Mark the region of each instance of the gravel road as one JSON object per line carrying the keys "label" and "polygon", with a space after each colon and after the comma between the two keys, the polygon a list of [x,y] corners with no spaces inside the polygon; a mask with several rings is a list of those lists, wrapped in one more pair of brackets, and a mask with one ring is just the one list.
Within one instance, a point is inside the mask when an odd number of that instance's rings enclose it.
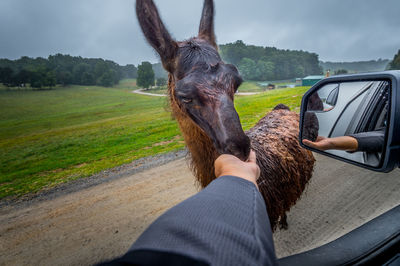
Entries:
{"label": "gravel road", "polygon": [[[123,254],[146,227],[166,210],[197,192],[193,177],[189,171],[184,156],[180,153],[162,157],[150,158],[103,173],[85,181],[80,181],[20,202],[0,202],[0,265],[88,265]],[[386,211],[400,203],[400,173],[399,168],[388,174],[376,173],[356,167],[325,157],[316,155],[317,163],[313,178],[302,198],[292,209],[288,215],[289,229],[275,232],[274,236],[276,251],[279,258],[315,247],[332,240]]]}

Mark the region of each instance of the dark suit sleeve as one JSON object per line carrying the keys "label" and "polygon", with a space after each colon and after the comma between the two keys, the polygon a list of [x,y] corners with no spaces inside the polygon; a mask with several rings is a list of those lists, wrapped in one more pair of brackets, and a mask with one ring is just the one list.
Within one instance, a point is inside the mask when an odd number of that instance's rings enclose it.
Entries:
{"label": "dark suit sleeve", "polygon": [[349,136],[353,137],[357,140],[358,144],[358,149],[355,151],[372,152],[380,152],[383,150],[385,135],[385,129],[381,130],[368,132],[364,132],[355,134],[350,134]]}
{"label": "dark suit sleeve", "polygon": [[[253,183],[234,176],[224,176],[215,180],[203,190],[169,210],[152,223],[132,246],[127,254],[119,260],[124,263],[132,262],[141,265],[179,265],[175,257],[191,260],[191,263],[184,263],[180,264],[215,265],[276,265],[276,259],[270,225],[265,204],[261,195]],[[169,255],[176,261],[169,263]]]}

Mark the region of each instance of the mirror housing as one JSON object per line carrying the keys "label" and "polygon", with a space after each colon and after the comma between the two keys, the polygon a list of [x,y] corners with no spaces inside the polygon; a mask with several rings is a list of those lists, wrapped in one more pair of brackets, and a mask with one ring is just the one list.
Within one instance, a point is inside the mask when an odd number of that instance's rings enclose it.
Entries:
{"label": "mirror housing", "polygon": [[[400,71],[395,70],[382,72],[348,75],[341,75],[329,77],[320,81],[304,94],[301,105],[299,138],[301,146],[314,152],[318,153],[349,163],[368,169],[380,172],[388,172],[399,166],[400,160]],[[335,108],[340,115],[336,116],[337,121],[330,121],[331,128],[325,131],[325,138],[331,138],[335,137],[333,133],[336,126],[345,119],[341,117],[348,117],[349,105],[355,99],[337,97],[340,93],[340,89],[345,90],[347,86],[343,86],[339,89],[340,85],[351,85],[354,84],[359,84],[360,91],[364,92],[368,90],[367,85],[376,87],[380,84],[388,85],[386,114],[385,119],[384,140],[381,153],[379,151],[379,162],[368,164],[364,162],[351,159],[351,155],[347,156],[345,151],[336,152],[323,150],[303,144],[303,139],[309,139],[312,141],[316,141],[319,132],[324,131],[320,124],[325,122],[318,113],[328,112]],[[325,89],[326,98],[321,99],[316,93]],[[353,128],[360,128],[350,124],[354,122],[354,117],[348,126]],[[357,112],[354,110],[352,116],[360,112],[360,107],[358,106]],[[310,126],[310,121],[316,121],[313,126]],[[368,101],[364,106],[370,106]],[[341,101],[349,101],[345,103],[341,103]],[[361,130],[356,132],[360,132],[367,133]],[[321,122],[317,119],[319,115]],[[345,116],[342,113],[347,112]],[[343,133],[343,136],[348,135]],[[364,117],[365,120],[369,119]],[[318,98],[317,102],[315,98]],[[375,98],[375,102],[378,102]],[[356,116],[361,117],[361,115]]]}

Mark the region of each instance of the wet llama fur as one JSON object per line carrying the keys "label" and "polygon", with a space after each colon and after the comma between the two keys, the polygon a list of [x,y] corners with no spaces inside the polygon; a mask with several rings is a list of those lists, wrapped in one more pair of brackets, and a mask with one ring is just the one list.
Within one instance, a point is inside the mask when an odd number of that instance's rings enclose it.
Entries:
{"label": "wet llama fur", "polygon": [[[311,152],[301,147],[298,141],[299,129],[299,115],[284,105],[280,104],[259,121],[253,128],[246,132],[251,141],[251,148],[256,152],[257,163],[262,171],[257,183],[266,204],[271,226],[275,230],[279,220],[281,228],[287,229],[286,213],[296,202],[300,197],[312,175],[315,160]],[[170,74],[168,84],[169,99],[172,112],[178,123],[190,154],[190,167],[201,187],[205,187],[216,178],[214,174],[214,161],[219,155],[210,139],[179,106],[174,96],[175,85]]]}

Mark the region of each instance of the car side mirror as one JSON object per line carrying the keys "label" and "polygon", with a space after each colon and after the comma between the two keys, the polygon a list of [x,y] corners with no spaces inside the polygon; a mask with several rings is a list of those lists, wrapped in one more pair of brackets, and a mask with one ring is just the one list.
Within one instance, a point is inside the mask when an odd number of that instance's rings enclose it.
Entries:
{"label": "car side mirror", "polygon": [[400,157],[400,71],[386,71],[384,72],[337,76],[324,79],[315,84],[303,97],[301,106],[300,137],[301,146],[315,152],[372,170],[383,172],[389,172],[399,165]]}

